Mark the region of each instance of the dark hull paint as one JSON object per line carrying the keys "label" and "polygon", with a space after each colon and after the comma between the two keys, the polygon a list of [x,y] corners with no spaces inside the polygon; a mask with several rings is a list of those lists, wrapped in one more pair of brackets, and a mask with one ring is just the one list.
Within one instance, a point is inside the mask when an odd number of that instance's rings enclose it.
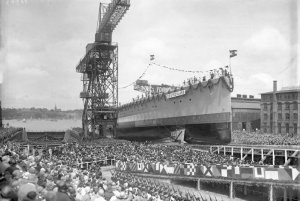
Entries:
{"label": "dark hull paint", "polygon": [[180,126],[171,125],[167,126],[163,126],[141,127],[136,127],[118,128],[118,138],[124,139],[137,140],[144,140],[159,139],[163,138],[170,137],[170,132],[176,130],[176,128],[185,128],[185,141],[190,143],[213,144],[225,144],[230,142],[231,136],[231,128],[230,123],[217,123],[213,124],[192,124]]}

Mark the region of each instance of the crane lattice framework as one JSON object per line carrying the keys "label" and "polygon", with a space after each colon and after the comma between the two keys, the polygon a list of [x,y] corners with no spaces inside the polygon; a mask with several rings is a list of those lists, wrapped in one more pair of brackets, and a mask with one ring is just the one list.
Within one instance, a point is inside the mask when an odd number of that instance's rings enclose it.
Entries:
{"label": "crane lattice framework", "polygon": [[81,78],[83,85],[83,90],[80,94],[80,98],[83,98],[84,107],[82,119],[82,124],[85,138],[94,138],[98,136],[109,135],[115,136],[116,132],[118,98],[118,46],[116,43],[112,43],[112,33],[115,28],[130,6],[130,0],[113,0],[111,3],[107,4],[100,3],[97,30],[95,36],[95,42],[87,44],[86,49],[86,53],[83,59],[82,58],[76,68],[77,73],[82,73]]}

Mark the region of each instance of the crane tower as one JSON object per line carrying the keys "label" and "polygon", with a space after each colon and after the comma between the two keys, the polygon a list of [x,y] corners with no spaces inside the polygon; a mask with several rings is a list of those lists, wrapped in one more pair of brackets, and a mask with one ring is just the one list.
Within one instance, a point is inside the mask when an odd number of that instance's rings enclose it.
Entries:
{"label": "crane tower", "polygon": [[76,71],[81,74],[81,80],[83,84],[83,90],[80,94],[80,98],[82,98],[84,106],[82,118],[82,125],[84,132],[84,138],[91,138],[100,137],[106,135],[110,135],[115,136],[116,132],[118,97],[118,46],[116,43],[112,43],[112,33],[121,19],[129,8],[130,4],[130,0],[113,0],[111,3],[107,4],[100,3],[99,10],[97,28],[95,36],[95,42],[87,44],[86,49],[86,54],[80,61],[76,67]]}

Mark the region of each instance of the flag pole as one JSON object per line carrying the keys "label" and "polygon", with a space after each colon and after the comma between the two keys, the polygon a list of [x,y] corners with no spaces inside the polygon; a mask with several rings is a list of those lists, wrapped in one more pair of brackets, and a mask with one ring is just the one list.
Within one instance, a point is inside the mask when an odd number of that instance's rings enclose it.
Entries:
{"label": "flag pole", "polygon": [[230,52],[229,57],[229,66],[230,76],[232,76],[231,62],[231,58],[237,56],[237,50],[229,50],[229,54]]}
{"label": "flag pole", "polygon": [[[232,76],[231,63],[231,52],[229,55],[229,66],[230,76]],[[229,49],[229,51],[230,51],[230,50]]]}

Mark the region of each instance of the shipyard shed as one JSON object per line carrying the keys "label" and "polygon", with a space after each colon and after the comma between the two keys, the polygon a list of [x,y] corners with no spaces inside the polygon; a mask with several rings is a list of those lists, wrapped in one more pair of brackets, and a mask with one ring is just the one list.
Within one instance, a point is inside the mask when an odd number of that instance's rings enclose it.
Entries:
{"label": "shipyard shed", "polygon": [[232,129],[233,131],[238,130],[255,131],[256,129],[260,129],[260,123],[261,103],[261,99],[255,98],[251,95],[248,96],[246,95],[237,94],[237,97],[232,97],[231,99],[232,115]]}

